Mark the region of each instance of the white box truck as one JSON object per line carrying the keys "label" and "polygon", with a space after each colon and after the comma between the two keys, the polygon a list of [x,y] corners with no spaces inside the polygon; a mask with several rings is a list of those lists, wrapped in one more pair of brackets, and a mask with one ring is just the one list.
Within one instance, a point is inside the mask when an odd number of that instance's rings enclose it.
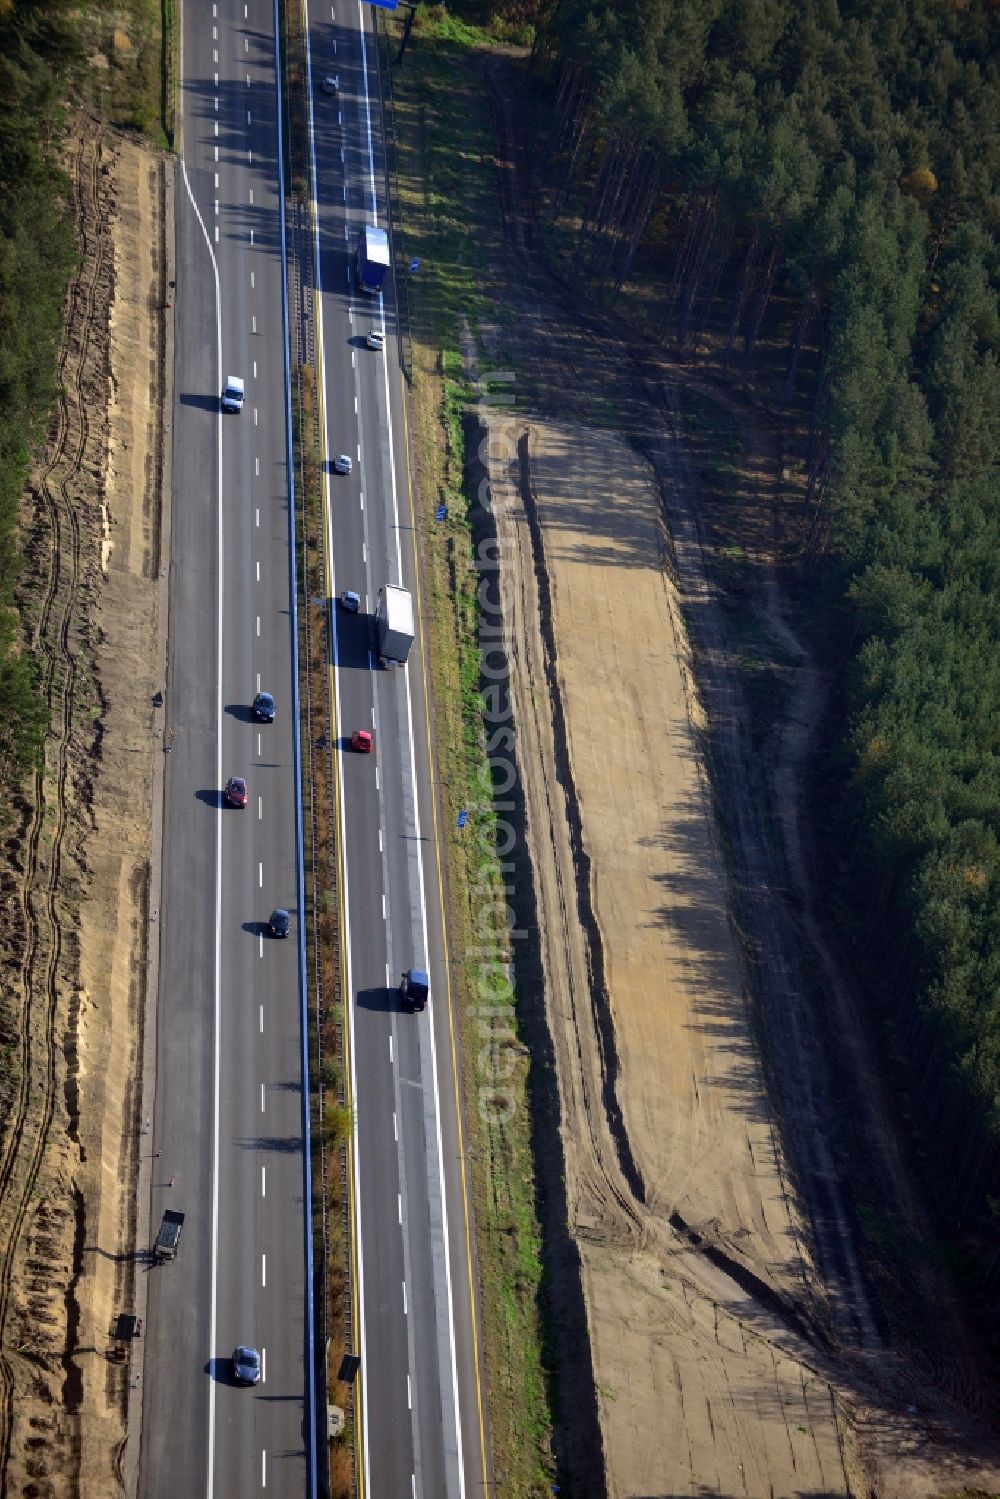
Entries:
{"label": "white box truck", "polygon": [[383,667],[405,664],[414,638],[414,621],[412,597],[407,589],[388,585],[379,590],[375,615],[379,657]]}

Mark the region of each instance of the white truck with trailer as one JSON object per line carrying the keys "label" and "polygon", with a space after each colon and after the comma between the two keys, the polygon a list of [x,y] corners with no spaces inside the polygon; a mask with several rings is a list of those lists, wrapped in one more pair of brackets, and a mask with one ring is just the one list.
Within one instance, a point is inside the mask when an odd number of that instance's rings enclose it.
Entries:
{"label": "white truck with trailer", "polygon": [[383,668],[405,664],[414,638],[414,618],[412,597],[409,591],[400,587],[388,585],[379,590],[375,613],[377,640],[380,663]]}

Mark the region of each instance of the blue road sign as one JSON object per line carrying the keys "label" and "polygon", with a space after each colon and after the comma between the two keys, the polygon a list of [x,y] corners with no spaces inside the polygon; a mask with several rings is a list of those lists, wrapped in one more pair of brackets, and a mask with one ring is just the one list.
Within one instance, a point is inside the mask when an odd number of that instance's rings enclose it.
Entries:
{"label": "blue road sign", "polygon": [[398,0],[370,0],[371,4],[393,11],[397,8]]}

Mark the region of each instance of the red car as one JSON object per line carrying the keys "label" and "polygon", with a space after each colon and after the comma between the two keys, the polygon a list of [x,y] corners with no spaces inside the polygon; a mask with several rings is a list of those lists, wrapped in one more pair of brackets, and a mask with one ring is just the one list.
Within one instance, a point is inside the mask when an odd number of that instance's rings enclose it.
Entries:
{"label": "red car", "polygon": [[228,780],[224,789],[224,799],[229,806],[237,808],[245,808],[248,803],[248,790],[246,781],[243,777],[233,776]]}
{"label": "red car", "polygon": [[371,753],[373,749],[373,737],[370,732],[358,729],[353,732],[352,739],[352,745],[353,749],[362,753]]}

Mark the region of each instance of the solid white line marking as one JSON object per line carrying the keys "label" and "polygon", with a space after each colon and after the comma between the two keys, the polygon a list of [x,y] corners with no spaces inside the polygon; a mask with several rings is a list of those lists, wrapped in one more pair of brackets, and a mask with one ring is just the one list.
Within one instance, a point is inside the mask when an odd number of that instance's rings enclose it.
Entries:
{"label": "solid white line marking", "polygon": [[379,788],[379,770],[376,766],[375,775],[375,785],[377,791]]}
{"label": "solid white line marking", "polygon": [[360,464],[361,456],[361,448],[359,443],[357,449],[357,455],[358,461]]}
{"label": "solid white line marking", "polygon": [[247,125],[249,126],[251,123],[251,113],[248,109],[247,114]]}
{"label": "solid white line marking", "polygon": [[260,472],[259,461],[259,456],[255,458],[255,476],[259,477]]}
{"label": "solid white line marking", "polygon": [[[222,816],[216,818],[213,996],[214,1037],[212,1063],[211,1247],[210,1302],[207,1344],[210,1357],[214,1357],[216,1345],[218,1288],[220,1098],[222,901]],[[224,606],[224,585],[223,464],[221,411],[216,417],[216,529],[220,539],[216,613],[216,765],[217,783],[222,784],[222,649]],[[211,263],[215,297],[217,386],[222,386],[222,361],[221,292],[218,268],[206,227],[189,182],[183,155],[181,161],[185,189],[206,243]],[[210,1381],[207,1445],[207,1473],[206,1499],[214,1499],[216,1390],[215,1382]],[[184,78],[182,39],[179,75]]]}
{"label": "solid white line marking", "polygon": [[219,135],[219,125],[218,121],[214,121],[214,133],[216,137]]}
{"label": "solid white line marking", "polygon": [[363,542],[363,548],[362,546],[363,556],[363,563],[367,563],[367,546],[366,542]]}
{"label": "solid white line marking", "polygon": [[248,40],[249,39],[245,38],[245,52],[249,52],[249,45]]}
{"label": "solid white line marking", "polygon": [[[355,394],[354,401],[354,407],[355,415],[359,414],[358,413],[358,399]],[[360,451],[359,456],[360,458]]]}
{"label": "solid white line marking", "polygon": [[[218,30],[217,26],[213,26],[213,40],[218,40]],[[213,4],[213,16],[217,16],[217,7]]]}
{"label": "solid white line marking", "polygon": [[262,1449],[262,1488],[266,1488],[266,1449]]}
{"label": "solid white line marking", "polygon": [[397,1193],[397,1209],[398,1223],[402,1226],[402,1210],[401,1193]]}
{"label": "solid white line marking", "polygon": [[249,200],[251,205],[255,204],[254,203],[254,191],[252,186],[249,191]]}
{"label": "solid white line marking", "polygon": [[253,289],[255,285],[255,274],[253,270],[251,270],[250,275],[250,279],[251,289]]}
{"label": "solid white line marking", "polygon": [[[385,972],[385,976],[386,986],[389,987],[390,983],[390,972],[388,963],[386,963]],[[391,1054],[391,1036],[390,1038],[390,1056]]]}
{"label": "solid white line marking", "polygon": [[266,1254],[262,1253],[261,1257],[262,1263],[262,1288],[266,1288]]}
{"label": "solid white line marking", "polygon": [[266,1348],[261,1348],[262,1368],[262,1382],[266,1384]]}
{"label": "solid white line marking", "polygon": [[266,1167],[262,1166],[261,1169],[261,1192],[262,1198],[266,1196]]}
{"label": "solid white line marking", "polygon": [[262,818],[262,796],[258,796],[258,815],[260,821]]}
{"label": "solid white line marking", "polygon": [[259,758],[261,752],[262,735],[260,731],[258,731],[258,738],[257,753]]}
{"label": "solid white line marking", "polygon": [[404,1316],[408,1315],[406,1283],[404,1279],[402,1283],[403,1308]]}
{"label": "solid white line marking", "polygon": [[259,957],[263,958],[263,935],[258,933],[259,951]]}
{"label": "solid white line marking", "polygon": [[260,565],[259,560],[256,563],[256,580],[259,584],[260,578]]}
{"label": "solid white line marking", "polygon": [[[391,1064],[393,1057],[393,1039],[390,1033],[389,1040],[389,1058]],[[388,964],[387,966],[387,985],[388,983]]]}
{"label": "solid white line marking", "polygon": [[250,242],[251,248],[254,244],[254,231],[251,227],[250,234]]}
{"label": "solid white line marking", "polygon": [[396,1111],[393,1111],[393,1118],[394,1140],[398,1144],[398,1123]]}
{"label": "solid white line marking", "polygon": [[260,516],[259,507],[255,507],[255,526],[259,528],[260,522]]}
{"label": "solid white line marking", "polygon": [[252,333],[256,334],[257,330],[256,325],[256,317],[254,314],[252,317]]}
{"label": "solid white line marking", "polygon": [[214,240],[217,245],[220,241],[219,229],[216,225],[214,232]]}
{"label": "solid white line marking", "polygon": [[335,38],[333,41],[333,48],[335,54],[337,50],[337,42]]}
{"label": "solid white line marking", "polygon": [[253,370],[253,378],[256,379],[257,377],[257,364],[255,359],[252,366]]}
{"label": "solid white line marking", "polygon": [[262,861],[259,861],[259,888],[262,888],[263,878],[262,865]]}
{"label": "solid white line marking", "polygon": [[254,424],[255,426],[259,425],[259,417],[258,408],[254,407]]}
{"label": "solid white line marking", "polygon": [[[259,1006],[259,1033],[262,1035],[264,1031],[264,1016],[262,1002]],[[261,955],[262,955],[263,942],[262,935],[260,939]]]}
{"label": "solid white line marking", "polygon": [[356,351],[352,349],[351,356],[351,360],[352,368],[356,368]]}
{"label": "solid white line marking", "polygon": [[260,1089],[261,1097],[261,1112],[265,1113],[265,1085],[262,1081]]}
{"label": "solid white line marking", "polygon": [[218,112],[219,106],[219,101],[217,95],[214,99],[214,106],[215,112]]}
{"label": "solid white line marking", "polygon": [[256,690],[258,693],[261,689],[261,679],[259,671],[256,675]]}
{"label": "solid white line marking", "polygon": [[[464,1499],[466,1493],[462,1413],[459,1402],[452,1260],[447,1193],[445,1187],[441,1111],[441,1093],[438,1074],[438,1047],[432,1040],[430,1051],[439,1196],[444,1247],[444,1296],[450,1366],[450,1408],[445,1412],[444,1369],[440,1369],[442,1415],[444,1419],[446,1448],[451,1446],[451,1423],[454,1430],[455,1499]],[[416,782],[416,756],[413,725],[413,707],[408,667],[404,667],[404,685],[414,826],[418,855],[416,861],[423,942],[427,941],[428,926],[423,855],[420,846],[421,831],[420,802]],[[389,430],[389,471],[396,558],[396,576],[402,579],[400,521],[392,427],[392,406],[389,387],[389,360],[383,360],[383,378]],[[378,225],[371,101],[369,93],[366,33],[362,24],[360,31],[368,148],[368,173],[372,222]],[[380,293],[379,306],[384,318],[384,302]],[[368,1389],[363,1385],[363,1397]]]}
{"label": "solid white line marking", "polygon": [[409,1374],[407,1374],[407,1401],[408,1409],[412,1410],[411,1379]]}
{"label": "solid white line marking", "polygon": [[217,145],[214,149],[214,158],[217,163],[219,159],[219,149]]}
{"label": "solid white line marking", "polygon": [[217,217],[219,213],[219,203],[217,199],[214,202],[214,212]]}
{"label": "solid white line marking", "polygon": [[248,153],[247,151],[248,159],[248,165],[252,165],[252,149],[248,148]]}
{"label": "solid white line marking", "polygon": [[387,920],[386,919],[386,898],[384,892],[382,895],[382,911],[383,921]]}
{"label": "solid white line marking", "polygon": [[260,618],[261,617],[257,616],[256,621],[256,634],[257,638],[260,638]]}
{"label": "solid white line marking", "polygon": [[379,830],[379,847],[380,853],[383,852],[383,833],[381,827]]}

